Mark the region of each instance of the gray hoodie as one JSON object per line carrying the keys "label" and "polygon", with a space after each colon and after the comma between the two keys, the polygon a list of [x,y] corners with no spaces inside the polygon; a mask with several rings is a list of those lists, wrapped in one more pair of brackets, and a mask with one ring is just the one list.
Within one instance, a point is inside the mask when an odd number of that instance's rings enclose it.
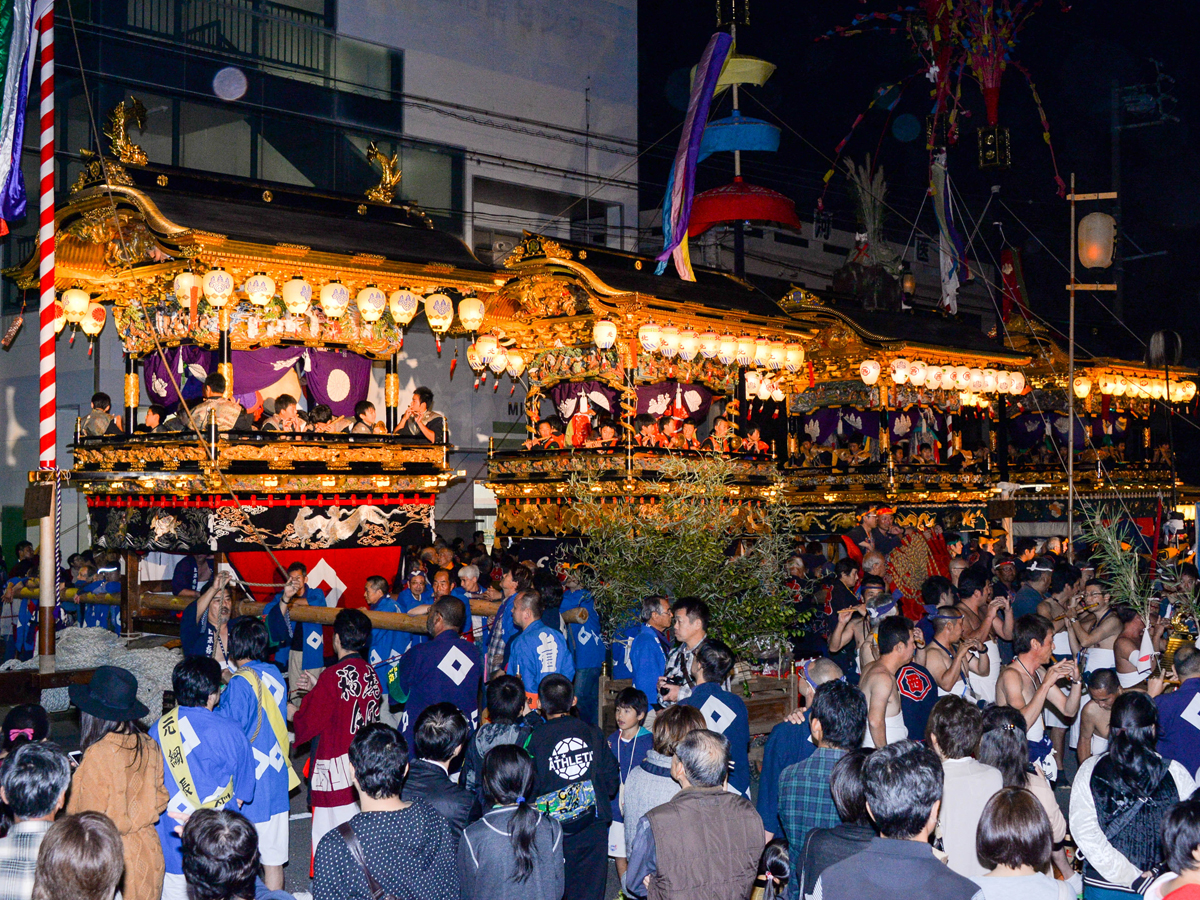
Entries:
{"label": "gray hoodie", "polygon": [[520,882],[513,881],[516,862],[515,851],[511,842],[510,829],[515,807],[495,808],[465,829],[457,851],[461,900],[560,900],[564,892],[564,859],[561,827],[558,822],[540,813],[533,849],[533,868],[527,880]]}

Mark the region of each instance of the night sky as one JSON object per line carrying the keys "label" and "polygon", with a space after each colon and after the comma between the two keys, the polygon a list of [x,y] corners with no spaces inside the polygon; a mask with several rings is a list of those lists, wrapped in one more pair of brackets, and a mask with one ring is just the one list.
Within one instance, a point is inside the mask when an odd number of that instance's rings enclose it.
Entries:
{"label": "night sky", "polygon": [[[1158,328],[1173,328],[1183,334],[1185,359],[1200,363],[1200,291],[1191,260],[1200,232],[1200,166],[1192,133],[1197,123],[1200,64],[1191,35],[1195,24],[1184,4],[1077,3],[1070,10],[1048,1],[1033,15],[1018,42],[1016,57],[1029,69],[1043,101],[1062,178],[1075,171],[1079,192],[1112,190],[1110,124],[1112,79],[1127,85],[1154,82],[1154,58],[1175,81],[1170,87],[1178,123],[1124,131],[1122,141],[1123,234],[1146,253],[1166,250],[1168,254],[1125,264],[1125,321],[1141,341]],[[779,154],[744,154],[744,175],[795,198],[800,220],[810,222],[832,151],[881,85],[907,80],[892,117],[910,113],[923,123],[930,106],[929,88],[906,34],[871,33],[825,41],[813,40],[838,25],[849,26],[856,12],[895,10],[884,2],[751,0],[751,26],[739,29],[739,52],[773,61],[779,69],[743,106],[745,114],[773,120],[760,103],[798,132],[784,130]],[[964,121],[960,143],[950,151],[950,170],[972,218],[979,216],[994,183],[1014,215],[993,202],[977,238],[998,256],[1005,238],[1023,251],[1031,306],[1035,313],[1065,330],[1067,311],[1066,274],[1051,254],[1067,262],[1069,205],[1056,196],[1050,155],[1025,77],[1009,66],[1002,85],[1000,123],[1011,128],[1013,167],[1005,172],[977,170],[975,128],[984,122],[983,98],[975,82],[965,79],[962,101],[973,117]],[[657,1],[639,5],[640,135],[644,150],[682,121],[687,70],[696,63],[715,25],[713,0]],[[928,156],[922,136],[907,144],[894,137],[887,111],[875,109],[866,117],[845,150],[858,161],[876,152],[886,171],[893,214],[888,222],[889,237],[904,243],[927,184]],[[1080,295],[1078,343],[1099,354],[1142,355],[1141,344],[1096,303],[1098,295]],[[641,168],[643,209],[659,203],[678,132],[644,155]],[[838,228],[854,229],[854,215],[840,170],[824,198]],[[731,154],[717,154],[702,165],[697,191],[728,182],[732,176]],[[928,203],[920,221],[921,230],[934,233],[934,223]],[[728,91],[715,115],[728,115]],[[1127,240],[1120,246],[1130,255],[1140,252]]]}

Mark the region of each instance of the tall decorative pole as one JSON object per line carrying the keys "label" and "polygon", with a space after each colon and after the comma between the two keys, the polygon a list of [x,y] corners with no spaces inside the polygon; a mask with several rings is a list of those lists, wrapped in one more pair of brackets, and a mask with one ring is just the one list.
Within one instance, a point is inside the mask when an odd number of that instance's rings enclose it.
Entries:
{"label": "tall decorative pole", "polygon": [[398,370],[398,354],[394,353],[389,355],[385,363],[385,379],[384,384],[385,406],[385,425],[389,434],[395,430],[399,423],[399,402],[400,384]]}
{"label": "tall decorative pole", "polygon": [[1072,171],[1070,181],[1070,211],[1069,312],[1067,397],[1068,401],[1068,461],[1067,558],[1068,562],[1073,562],[1074,534],[1074,483],[1075,419],[1074,402],[1075,398],[1074,385],[1075,355],[1076,245],[1076,207],[1075,176]]}
{"label": "tall decorative pole", "polygon": [[[40,175],[39,204],[39,317],[40,331],[39,398],[39,468],[54,471],[56,467],[56,386],[54,309],[55,297],[55,222],[54,91],[53,0],[46,5],[38,24],[40,39]],[[56,519],[59,500],[57,475],[51,474],[51,508],[39,523],[40,547],[39,570],[39,629],[38,636],[39,668],[43,671],[53,671],[55,646],[54,614],[57,598],[58,557]]]}
{"label": "tall decorative pole", "polygon": [[134,430],[137,425],[138,410],[140,403],[139,361],[137,356],[131,352],[125,355],[124,410],[124,422],[126,434],[133,434]]}

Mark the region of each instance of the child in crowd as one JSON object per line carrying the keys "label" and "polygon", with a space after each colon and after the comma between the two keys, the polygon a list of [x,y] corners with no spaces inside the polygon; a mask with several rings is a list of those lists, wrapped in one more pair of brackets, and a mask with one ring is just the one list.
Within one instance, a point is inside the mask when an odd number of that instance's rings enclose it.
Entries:
{"label": "child in crowd", "polygon": [[614,858],[619,878],[623,881],[627,866],[623,812],[624,789],[627,776],[642,763],[653,744],[652,734],[644,725],[648,710],[648,698],[644,692],[635,688],[625,688],[617,696],[615,703],[615,714],[618,730],[608,737],[608,745],[617,759],[620,776],[620,791],[612,801],[613,820],[609,830],[609,856]]}
{"label": "child in crowd", "polygon": [[[469,743],[464,758],[459,781],[466,790],[475,794],[483,805],[482,764],[487,752],[494,747],[507,744],[523,746],[533,730],[533,723],[541,721],[535,712],[531,714],[523,683],[516,676],[504,675],[492,679],[486,686],[488,722],[480,726]],[[525,716],[530,716],[533,721],[528,721]]]}

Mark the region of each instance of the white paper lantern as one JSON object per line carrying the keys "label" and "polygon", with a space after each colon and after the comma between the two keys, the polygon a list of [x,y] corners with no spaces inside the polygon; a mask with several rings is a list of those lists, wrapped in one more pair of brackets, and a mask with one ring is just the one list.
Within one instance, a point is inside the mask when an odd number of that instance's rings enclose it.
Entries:
{"label": "white paper lantern", "polygon": [[759,384],[757,393],[758,399],[765,402],[770,399],[773,389],[773,385],[769,379],[763,379]]}
{"label": "white paper lantern", "polygon": [[757,371],[749,370],[745,374],[746,397],[752,397],[757,394],[762,381],[762,377]]}
{"label": "white paper lantern", "polygon": [[473,343],[468,346],[466,354],[468,364],[472,370],[479,372],[485,369],[486,365],[481,358],[478,351],[477,343]]}
{"label": "white paper lantern", "polygon": [[782,342],[771,342],[770,344],[767,365],[770,370],[775,371],[782,369],[785,363],[786,355],[786,345]]}
{"label": "white paper lantern", "polygon": [[679,356],[682,361],[687,362],[692,360],[696,355],[699,349],[699,336],[694,330],[686,330],[680,333],[679,340]]}
{"label": "white paper lantern", "polygon": [[766,367],[770,356],[770,342],[764,338],[757,338],[754,343],[753,365],[762,368]]}
{"label": "white paper lantern", "polygon": [[61,302],[56,300],[54,303],[54,330],[56,335],[61,333],[67,322],[65,308]]}
{"label": "white paper lantern", "polygon": [[706,359],[711,359],[717,356],[719,345],[719,339],[715,332],[708,331],[699,335],[699,352],[700,356]]}
{"label": "white paper lantern", "polygon": [[76,286],[62,293],[62,301],[67,321],[74,323],[80,323],[88,312],[91,297],[89,292]]}
{"label": "white paper lantern", "polygon": [[482,324],[485,313],[485,304],[478,297],[465,297],[459,302],[458,309],[459,319],[464,329],[473,333],[478,331]]}
{"label": "white paper lantern", "polygon": [[525,368],[525,360],[523,354],[515,350],[507,351],[507,371],[510,376],[515,379],[520,377]]}
{"label": "white paper lantern", "polygon": [[1153,399],[1159,400],[1163,398],[1165,394],[1165,388],[1162,379],[1155,379],[1151,382],[1150,389],[1150,394]]}
{"label": "white paper lantern", "polygon": [[454,306],[450,297],[440,292],[426,297],[424,302],[425,306],[426,317],[432,331],[439,336],[446,333],[452,325],[454,316]]}
{"label": "white paper lantern", "polygon": [[908,361],[904,358],[898,358],[891,361],[889,373],[894,383],[899,384],[905,384],[908,380]]}
{"label": "white paper lantern", "polygon": [[406,326],[412,322],[420,307],[420,299],[414,292],[402,289],[392,293],[389,298],[389,309],[394,322],[401,326]]}
{"label": "white paper lantern", "polygon": [[104,327],[107,317],[106,309],[99,303],[91,302],[86,313],[80,323],[80,327],[87,336],[94,337],[100,334]]}
{"label": "white paper lantern", "polygon": [[475,345],[480,359],[484,365],[489,365],[496,354],[499,347],[498,341],[495,335],[490,333],[481,335],[476,339]]}
{"label": "white paper lantern", "polygon": [[864,384],[868,386],[872,386],[876,384],[881,373],[881,365],[875,360],[869,359],[863,361],[860,366],[860,377]]}
{"label": "white paper lantern", "polygon": [[1191,381],[1186,381],[1182,383],[1184,391],[1184,400],[1190,402],[1195,396],[1197,392],[1197,385]]}
{"label": "white paper lantern", "polygon": [[928,368],[923,361],[918,360],[910,362],[908,373],[909,383],[919,387],[925,384],[928,372]]}
{"label": "white paper lantern", "polygon": [[738,341],[732,335],[727,333],[719,340],[718,345],[717,357],[718,361],[724,365],[729,365],[736,361]]}
{"label": "white paper lantern", "polygon": [[202,290],[202,281],[200,277],[191,271],[185,271],[176,276],[173,285],[174,296],[180,305],[185,307],[190,306],[192,289]]}
{"label": "white paper lantern", "polygon": [[299,275],[295,275],[282,286],[281,292],[285,306],[288,312],[294,315],[303,315],[309,308],[312,297],[312,287]]}
{"label": "white paper lantern", "polygon": [[350,297],[348,288],[335,278],[321,287],[319,298],[320,306],[327,317],[331,319],[338,319],[344,314],[349,304]]}
{"label": "white paper lantern", "polygon": [[1169,387],[1168,392],[1168,398],[1171,403],[1178,403],[1184,401],[1184,390],[1182,384],[1176,382],[1172,382]]}
{"label": "white paper lantern", "polygon": [[776,386],[772,390],[770,399],[774,402],[779,403],[784,401],[785,397],[784,393],[780,387]]}
{"label": "white paper lantern", "polygon": [[593,341],[600,350],[607,350],[612,348],[615,344],[618,333],[617,325],[608,319],[602,319],[595,322],[593,326]]}
{"label": "white paper lantern", "polygon": [[1129,387],[1128,381],[1122,376],[1117,376],[1113,381],[1111,389],[1111,394],[1118,397],[1126,395]]}
{"label": "white paper lantern", "polygon": [[508,357],[506,351],[501,347],[493,356],[489,363],[490,368],[498,375],[505,371],[508,366]]}
{"label": "white paper lantern", "polygon": [[969,367],[963,366],[959,366],[955,368],[955,383],[961,388],[969,388],[970,382],[970,371]]}
{"label": "white paper lantern", "polygon": [[1025,376],[1020,372],[1015,372],[1011,373],[1010,390],[1011,395],[1019,395],[1024,392],[1026,384]]}
{"label": "white paper lantern", "polygon": [[988,368],[983,370],[983,388],[984,392],[989,393],[995,392],[996,388],[996,380],[997,374],[996,370]]}
{"label": "white paper lantern", "polygon": [[744,336],[738,339],[736,347],[735,360],[739,366],[747,366],[751,364],[754,357],[755,344],[754,339],[747,336]]}
{"label": "white paper lantern", "polygon": [[660,334],[660,350],[663,355],[669,359],[674,357],[679,352],[679,330],[674,326],[669,325],[661,327]]}
{"label": "white paper lantern", "polygon": [[274,299],[276,283],[265,272],[259,272],[246,280],[243,289],[251,303],[260,307],[268,305]]}
{"label": "white paper lantern", "polygon": [[802,346],[797,343],[791,343],[786,345],[785,358],[785,366],[788,371],[793,373],[799,371],[804,361],[804,352]]}
{"label": "white paper lantern", "polygon": [[1082,399],[1088,396],[1092,387],[1092,381],[1087,377],[1082,375],[1075,377],[1073,385],[1073,390],[1076,397]]}
{"label": "white paper lantern", "polygon": [[368,285],[357,294],[356,301],[361,318],[367,322],[375,322],[379,320],[388,304],[387,297],[376,285]]}
{"label": "white paper lantern", "polygon": [[1006,371],[1002,370],[996,372],[996,391],[1003,394],[1009,393],[1011,386],[1011,374]]}
{"label": "white paper lantern", "polygon": [[968,386],[973,393],[978,393],[983,390],[984,382],[984,378],[982,370],[977,368],[970,368],[968,378]]}
{"label": "white paper lantern", "polygon": [[212,306],[220,308],[226,305],[233,293],[234,287],[233,278],[221,267],[215,267],[206,273],[202,282],[205,297]]}
{"label": "white paper lantern", "polygon": [[942,366],[933,365],[926,367],[925,378],[925,383],[928,388],[932,390],[942,389],[945,385],[944,381],[945,371]]}
{"label": "white paper lantern", "polygon": [[638,333],[639,340],[644,351],[648,353],[656,353],[660,350],[661,344],[661,327],[655,323],[647,323],[640,326]]}

